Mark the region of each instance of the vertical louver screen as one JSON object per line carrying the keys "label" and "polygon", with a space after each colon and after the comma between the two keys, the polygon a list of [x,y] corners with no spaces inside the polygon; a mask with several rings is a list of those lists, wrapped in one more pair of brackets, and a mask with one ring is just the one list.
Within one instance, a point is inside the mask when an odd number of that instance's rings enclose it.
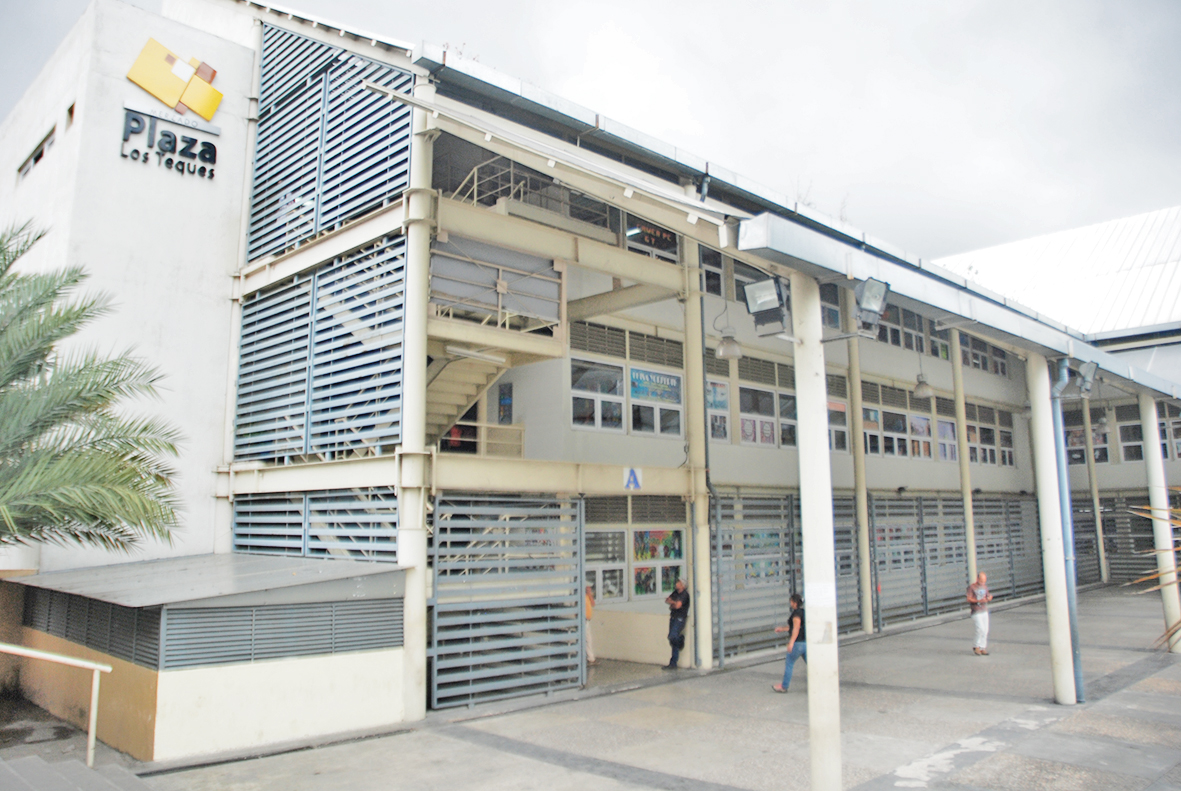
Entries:
{"label": "vertical louver screen", "polygon": [[410,90],[412,75],[272,26],[264,26],[259,116],[249,241],[250,260],[286,250],[306,239],[383,205],[389,197],[405,188],[408,178],[410,109],[361,88],[363,79],[402,91]]}
{"label": "vertical louver screen", "polygon": [[293,456],[314,455],[324,459],[381,454],[400,441],[404,283],[404,239],[400,236],[386,239],[325,264],[309,276],[301,276],[252,295],[244,299],[234,457],[239,460],[283,461]]}
{"label": "vertical louver screen", "polygon": [[391,488],[366,489],[274,494],[240,495],[234,503],[233,545],[236,552],[391,562],[397,562],[397,502]]}

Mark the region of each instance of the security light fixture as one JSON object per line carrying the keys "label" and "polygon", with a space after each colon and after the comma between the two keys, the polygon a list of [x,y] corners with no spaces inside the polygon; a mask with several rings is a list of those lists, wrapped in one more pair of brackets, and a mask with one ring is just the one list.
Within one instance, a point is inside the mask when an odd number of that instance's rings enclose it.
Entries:
{"label": "security light fixture", "polygon": [[862,323],[876,327],[887,304],[887,299],[890,289],[889,284],[870,278],[857,285],[854,291],[858,309],[858,320]]}
{"label": "security light fixture", "polygon": [[781,281],[777,277],[746,284],[743,289],[747,310],[753,316],[756,333],[761,337],[774,336],[786,332],[789,324],[786,307],[787,303]]}
{"label": "security light fixture", "polygon": [[1081,364],[1078,371],[1079,379],[1079,387],[1082,398],[1089,399],[1098,369],[1098,362],[1091,361]]}

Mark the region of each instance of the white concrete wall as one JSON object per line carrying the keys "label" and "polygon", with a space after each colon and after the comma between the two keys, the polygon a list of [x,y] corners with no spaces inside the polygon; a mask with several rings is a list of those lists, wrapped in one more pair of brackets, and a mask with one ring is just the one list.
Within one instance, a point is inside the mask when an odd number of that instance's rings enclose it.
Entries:
{"label": "white concrete wall", "polygon": [[[138,559],[211,552],[215,544],[215,521],[228,525],[227,504],[214,498],[214,468],[224,462],[224,433],[231,340],[232,280],[245,223],[242,195],[248,164],[245,160],[248,101],[254,58],[253,51],[115,0],[96,0],[0,131],[0,150],[5,158],[23,159],[25,152],[75,101],[75,124],[64,134],[59,120],[58,142],[28,177],[15,185],[1,178],[0,206],[14,207],[52,232],[21,267],[32,270],[80,264],[88,272],[87,293],[105,292],[114,309],[72,341],[110,354],[129,350],[164,373],[160,400],[133,405],[136,413],[159,415],[180,429],[184,437],[176,465],[183,524],[171,547],[158,542],[145,543],[133,556]],[[168,109],[125,77],[148,38],[154,38],[183,58],[196,57],[218,70],[213,85],[225,95],[212,123],[222,129],[218,137],[197,131],[196,138],[217,145],[214,179],[178,175],[151,158],[147,163],[120,156],[136,147],[136,139],[122,149],[126,101],[162,110]],[[41,569],[52,570],[125,561],[129,558],[99,551],[49,546],[42,552]],[[187,128],[158,121],[158,129],[193,135]],[[0,165],[15,169],[20,162],[5,160]]]}
{"label": "white concrete wall", "polygon": [[161,761],[239,750],[345,732],[379,728],[403,720],[402,675],[403,649],[386,650],[275,660],[256,663],[160,672],[158,679],[154,760]]}

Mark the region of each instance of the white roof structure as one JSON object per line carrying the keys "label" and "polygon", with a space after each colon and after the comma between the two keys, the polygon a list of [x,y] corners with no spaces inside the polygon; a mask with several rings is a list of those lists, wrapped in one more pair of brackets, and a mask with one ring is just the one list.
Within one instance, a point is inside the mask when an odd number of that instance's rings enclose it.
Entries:
{"label": "white roof structure", "polygon": [[1165,328],[1181,324],[1181,207],[1176,207],[1046,235],[939,259],[934,263],[1083,332],[1090,339],[1134,329]]}

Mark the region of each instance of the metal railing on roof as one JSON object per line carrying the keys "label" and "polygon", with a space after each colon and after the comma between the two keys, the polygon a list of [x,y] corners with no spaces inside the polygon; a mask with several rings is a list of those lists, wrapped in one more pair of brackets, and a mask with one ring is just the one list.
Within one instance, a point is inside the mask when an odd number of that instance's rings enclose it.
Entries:
{"label": "metal railing on roof", "polygon": [[563,216],[604,228],[609,228],[609,216],[607,204],[561,185],[504,157],[497,156],[478,164],[470,170],[449,196],[453,200],[487,206],[493,205],[501,198],[519,202],[555,212]]}

